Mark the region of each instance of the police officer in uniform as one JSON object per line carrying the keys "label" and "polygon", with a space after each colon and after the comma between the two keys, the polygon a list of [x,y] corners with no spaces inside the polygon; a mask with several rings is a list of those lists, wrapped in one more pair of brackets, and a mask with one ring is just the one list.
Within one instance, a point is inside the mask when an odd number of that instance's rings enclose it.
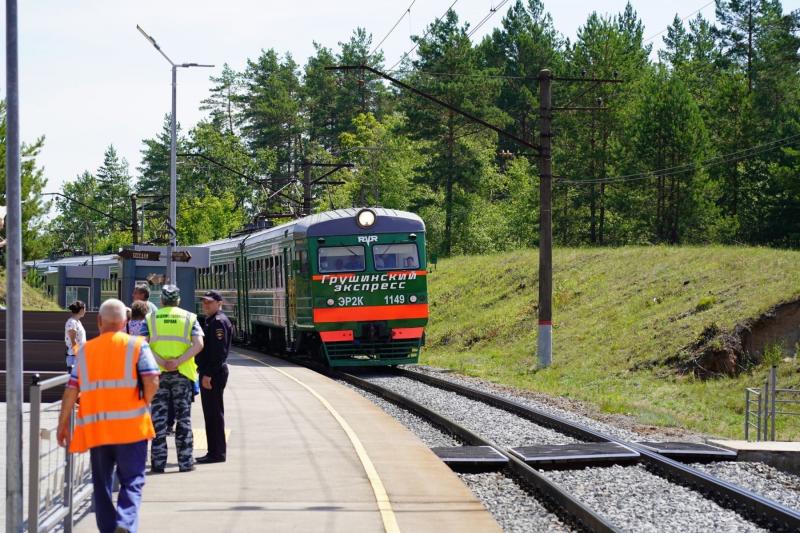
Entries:
{"label": "police officer in uniform", "polygon": [[168,407],[171,402],[174,409],[176,421],[175,439],[177,451],[179,470],[183,472],[194,470],[193,447],[193,438],[191,424],[191,406],[194,384],[197,380],[197,367],[195,363],[195,355],[202,351],[204,334],[195,315],[178,307],[180,300],[180,291],[176,285],[165,285],[162,289],[161,301],[162,307],[155,313],[147,314],[145,335],[149,336],[149,344],[161,371],[160,386],[152,402],[152,417],[156,435],[152,442],[151,453],[151,473],[163,473],[167,459],[167,429]]}
{"label": "police officer in uniform", "polygon": [[208,454],[197,459],[197,463],[211,463],[226,462],[226,448],[223,395],[229,374],[226,362],[231,343],[233,327],[230,321],[221,309],[223,300],[219,292],[211,290],[205,293],[202,299],[203,310],[206,317],[203,329],[205,336],[205,343],[203,349],[197,357],[198,370],[200,377],[201,395],[208,445]]}

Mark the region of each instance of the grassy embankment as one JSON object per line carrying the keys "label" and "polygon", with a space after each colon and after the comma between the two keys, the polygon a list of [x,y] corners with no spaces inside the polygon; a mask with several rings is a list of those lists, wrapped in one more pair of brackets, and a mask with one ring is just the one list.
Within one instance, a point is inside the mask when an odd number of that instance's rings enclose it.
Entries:
{"label": "grassy embankment", "polygon": [[[486,256],[456,257],[441,261],[429,278],[431,321],[421,362],[521,388],[583,400],[608,413],[628,413],[644,424],[679,427],[731,438],[743,438],[744,388],[761,384],[767,373],[767,365],[755,367],[735,378],[703,380],[676,372],[662,362],[696,339],[704,327],[714,323],[726,329],[745,319],[757,316],[775,304],[800,296],[800,252],[755,248],[710,246],[706,247],[628,247],[613,249],[557,249],[554,254],[554,299],[553,366],[539,371],[536,356],[537,250],[525,250]],[[779,386],[800,387],[800,365],[795,361],[779,364]],[[783,440],[800,438],[800,422],[778,423],[778,436]],[[640,371],[636,365],[656,361],[655,366]]]}
{"label": "grassy embankment", "polygon": [[[27,283],[23,282],[23,308],[27,311],[57,311],[61,310],[56,303],[49,299],[40,291],[29,286]],[[0,270],[0,304],[6,306],[6,281],[5,270]]]}

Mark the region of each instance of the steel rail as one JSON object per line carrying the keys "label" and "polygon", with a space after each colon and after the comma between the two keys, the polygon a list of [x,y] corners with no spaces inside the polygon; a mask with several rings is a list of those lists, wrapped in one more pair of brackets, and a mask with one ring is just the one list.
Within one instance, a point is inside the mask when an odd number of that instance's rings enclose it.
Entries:
{"label": "steel rail", "polygon": [[544,496],[549,507],[580,528],[591,532],[614,532],[621,531],[600,515],[572,496],[568,492],[504,449],[451,420],[400,394],[351,374],[343,372],[333,372],[328,375],[344,380],[357,387],[375,394],[408,410],[442,428],[472,446],[489,446],[508,459],[507,470]]}
{"label": "steel rail", "polygon": [[594,442],[613,442],[630,448],[640,453],[642,460],[656,472],[694,490],[697,490],[715,501],[723,507],[730,509],[773,530],[800,531],[800,513],[767,498],[666,457],[634,442],[628,442],[554,415],[549,414],[495,394],[479,390],[423,373],[404,369],[395,369],[398,375],[411,379],[479,401],[507,411],[534,422]]}

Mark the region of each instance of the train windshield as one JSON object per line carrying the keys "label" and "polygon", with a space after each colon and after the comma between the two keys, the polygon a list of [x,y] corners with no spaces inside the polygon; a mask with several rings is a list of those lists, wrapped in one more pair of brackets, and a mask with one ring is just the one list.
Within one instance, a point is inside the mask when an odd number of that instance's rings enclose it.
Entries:
{"label": "train windshield", "polygon": [[419,269],[419,260],[416,243],[399,243],[393,244],[374,245],[373,250],[373,257],[376,270],[394,270],[415,269]]}
{"label": "train windshield", "polygon": [[360,245],[346,246],[324,247],[319,249],[318,257],[319,273],[327,273],[350,272],[363,271],[365,267],[365,254],[364,247]]}

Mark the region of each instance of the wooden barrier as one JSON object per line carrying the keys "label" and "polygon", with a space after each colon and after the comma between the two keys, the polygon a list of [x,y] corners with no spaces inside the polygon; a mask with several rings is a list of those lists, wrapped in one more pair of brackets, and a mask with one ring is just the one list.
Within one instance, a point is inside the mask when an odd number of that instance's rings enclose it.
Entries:
{"label": "wooden barrier", "polygon": [[[29,401],[29,388],[35,374],[39,373],[42,380],[62,374],[66,371],[66,347],[64,339],[64,327],[70,312],[33,311],[23,311],[23,380],[25,401]],[[0,311],[0,401],[5,401],[6,381],[6,330],[5,311]],[[86,313],[82,320],[88,339],[96,337],[99,333],[97,326],[97,313]],[[59,400],[63,392],[63,386],[43,391],[43,401],[50,402]]]}

